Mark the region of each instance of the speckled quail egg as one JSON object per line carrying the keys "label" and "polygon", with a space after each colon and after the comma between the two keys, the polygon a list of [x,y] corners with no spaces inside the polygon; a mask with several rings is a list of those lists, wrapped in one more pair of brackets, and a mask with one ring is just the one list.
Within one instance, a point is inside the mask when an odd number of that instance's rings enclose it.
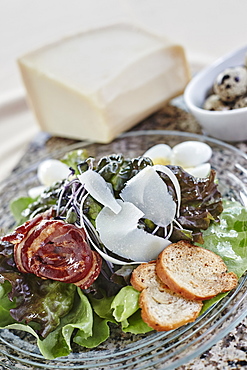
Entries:
{"label": "speckled quail egg", "polygon": [[173,147],[171,159],[171,164],[178,165],[186,169],[187,168],[195,167],[204,163],[208,162],[208,161],[212,155],[212,150],[210,146],[205,143],[201,142],[193,141],[187,141],[179,144]]}
{"label": "speckled quail egg", "polygon": [[246,67],[238,66],[236,67],[228,68],[218,75],[214,83],[214,93],[218,95],[222,101],[231,102],[235,100],[239,96],[244,95],[247,91],[247,71]]}
{"label": "speckled quail egg", "polygon": [[50,186],[54,183],[65,179],[69,176],[71,172],[68,166],[60,161],[55,159],[49,159],[44,161],[39,165],[37,173],[38,178],[41,184],[45,185],[46,186]]}
{"label": "speckled quail egg", "polygon": [[240,97],[235,103],[233,108],[236,109],[243,108],[247,107],[247,96],[242,96],[244,97]]}
{"label": "speckled quail egg", "polygon": [[218,95],[214,94],[212,94],[206,99],[203,107],[204,109],[212,111],[221,111],[230,110],[232,106],[222,101]]}

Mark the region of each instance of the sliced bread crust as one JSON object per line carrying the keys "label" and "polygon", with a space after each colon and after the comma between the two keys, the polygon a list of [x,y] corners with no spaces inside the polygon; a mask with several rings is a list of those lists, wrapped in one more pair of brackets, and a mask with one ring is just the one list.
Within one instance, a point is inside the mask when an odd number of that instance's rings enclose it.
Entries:
{"label": "sliced bread crust", "polygon": [[159,284],[164,285],[158,277],[156,273],[156,261],[151,261],[147,263],[143,263],[133,270],[130,281],[132,286],[137,290],[140,292],[149,286],[155,285]]}
{"label": "sliced bread crust", "polygon": [[202,307],[202,302],[189,300],[171,291],[166,285],[161,282],[156,273],[156,265],[156,262],[146,263],[140,265],[132,272],[131,283],[134,288],[141,292],[139,300],[139,304],[141,309],[141,314],[143,321],[147,323],[149,326],[157,331],[166,331],[175,329],[187,323],[192,322],[198,317]]}
{"label": "sliced bread crust", "polygon": [[227,267],[221,257],[210,251],[202,247],[193,245],[186,241],[178,241],[180,242],[171,244],[162,251],[158,257],[156,264],[156,272],[161,281],[169,287],[173,291],[188,299],[197,300],[206,300],[215,296],[219,293],[229,291],[234,288],[235,288],[238,283],[238,277],[232,272],[227,272]]}

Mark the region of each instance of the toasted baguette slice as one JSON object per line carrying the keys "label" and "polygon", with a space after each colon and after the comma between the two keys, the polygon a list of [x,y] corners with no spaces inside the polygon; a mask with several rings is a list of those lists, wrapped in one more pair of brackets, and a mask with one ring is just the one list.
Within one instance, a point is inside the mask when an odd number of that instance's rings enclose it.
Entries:
{"label": "toasted baguette slice", "polygon": [[193,321],[198,317],[202,307],[202,302],[188,300],[173,292],[164,284],[159,279],[156,274],[156,262],[152,262],[139,265],[132,273],[131,283],[134,288],[141,292],[139,300],[139,304],[141,309],[141,314],[143,321],[147,323],[149,326],[157,331],[166,331],[174,329]]}
{"label": "toasted baguette slice", "polygon": [[155,285],[155,286],[159,283],[162,285],[164,285],[159,279],[155,271],[156,267],[156,261],[152,261],[147,263],[143,263],[133,270],[130,281],[132,286],[137,290],[140,292],[142,291],[149,286]]}
{"label": "toasted baguette slice", "polygon": [[156,265],[156,273],[163,283],[167,285],[170,289],[186,298],[196,300],[204,300],[209,299],[215,296],[219,293],[228,291],[236,287],[238,280],[237,276],[232,272],[227,272],[227,268],[222,258],[211,251],[204,248],[190,244],[189,242],[183,241],[178,241],[180,242],[171,244],[162,251],[158,257]]}

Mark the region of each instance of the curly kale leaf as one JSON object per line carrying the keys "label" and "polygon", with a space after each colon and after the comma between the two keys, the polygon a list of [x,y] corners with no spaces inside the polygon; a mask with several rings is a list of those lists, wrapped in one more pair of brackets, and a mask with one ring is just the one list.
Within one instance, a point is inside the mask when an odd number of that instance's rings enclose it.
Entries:
{"label": "curly kale leaf", "polygon": [[101,159],[96,166],[95,170],[100,173],[100,174],[107,182],[111,183],[116,198],[118,198],[119,194],[125,185],[128,180],[137,174],[140,170],[149,165],[152,165],[152,161],[148,158],[141,157],[130,159],[126,158],[121,154],[111,154],[113,155],[106,156]]}
{"label": "curly kale leaf", "polygon": [[103,207],[100,203],[95,200],[89,195],[86,199],[84,203],[83,210],[84,213],[94,226],[95,228],[95,221],[97,216]]}

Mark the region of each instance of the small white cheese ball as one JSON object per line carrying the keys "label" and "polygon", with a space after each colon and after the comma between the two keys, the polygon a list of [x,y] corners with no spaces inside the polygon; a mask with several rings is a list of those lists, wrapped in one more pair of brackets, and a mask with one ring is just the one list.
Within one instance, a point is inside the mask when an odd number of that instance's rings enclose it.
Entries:
{"label": "small white cheese ball", "polygon": [[240,97],[235,103],[233,108],[236,109],[243,108],[247,107],[247,96],[242,96],[244,97]]}
{"label": "small white cheese ball", "polygon": [[214,94],[211,94],[205,101],[203,107],[204,109],[212,111],[219,111],[230,110],[231,108],[231,106],[230,105],[223,102],[218,95]]}
{"label": "small white cheese ball", "polygon": [[69,176],[71,172],[68,166],[60,161],[55,159],[49,159],[44,161],[39,165],[37,175],[40,182],[42,184],[46,186],[50,186],[54,183],[65,179]]}
{"label": "small white cheese ball", "polygon": [[228,68],[218,75],[214,83],[214,93],[218,95],[222,101],[227,102],[232,102],[238,97],[245,94],[247,91],[247,71],[246,67],[239,66],[231,68]]}

